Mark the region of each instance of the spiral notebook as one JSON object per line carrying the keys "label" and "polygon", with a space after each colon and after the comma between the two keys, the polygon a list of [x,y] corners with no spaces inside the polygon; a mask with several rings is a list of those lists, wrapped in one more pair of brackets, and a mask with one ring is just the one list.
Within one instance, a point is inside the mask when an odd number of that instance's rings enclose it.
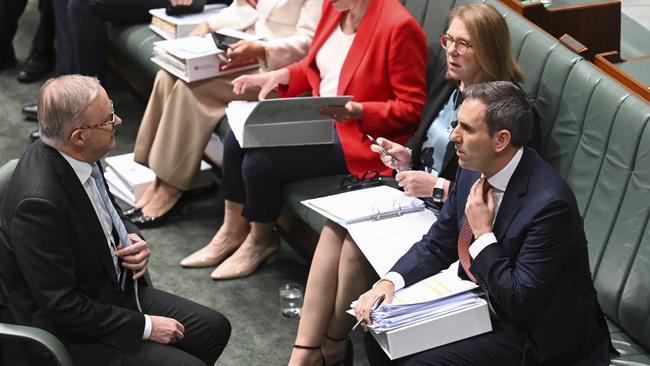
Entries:
{"label": "spiral notebook", "polygon": [[379,220],[390,217],[400,216],[403,214],[423,210],[425,206],[422,200],[412,197],[408,197],[400,190],[387,186],[380,186],[370,188],[352,191],[334,195],[302,201],[301,203],[314,210],[326,217],[342,225],[346,225],[363,221],[368,221]]}

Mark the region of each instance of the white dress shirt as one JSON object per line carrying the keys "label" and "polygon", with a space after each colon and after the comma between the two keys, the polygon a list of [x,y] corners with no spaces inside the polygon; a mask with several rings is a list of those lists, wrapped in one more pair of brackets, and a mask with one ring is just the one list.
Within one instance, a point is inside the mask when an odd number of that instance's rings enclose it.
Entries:
{"label": "white dress shirt", "polygon": [[[112,233],[113,224],[109,214],[104,205],[97,187],[91,176],[92,167],[89,163],[75,159],[61,151],[57,150],[70,165],[74,171],[83,187],[93,207],[102,227],[112,257],[116,272],[119,276],[118,258],[115,253],[115,245]],[[152,323],[149,315],[143,314],[145,318],[145,324],[142,339],[149,339],[152,329]]]}
{"label": "white dress shirt", "polygon": [[[493,188],[493,195],[495,206],[495,212],[492,223],[493,225],[498,213],[505,191],[512,176],[520,161],[523,154],[523,148],[519,148],[517,152],[506,166],[492,177],[486,178]],[[470,245],[469,250],[472,259],[476,257],[483,249],[490,245],[497,243],[496,237],[493,232],[489,232],[482,235],[478,238]],[[393,282],[396,291],[404,287],[405,283],[402,275],[396,272],[390,272],[380,278],[383,280],[388,280]],[[486,177],[482,174],[481,178]]]}

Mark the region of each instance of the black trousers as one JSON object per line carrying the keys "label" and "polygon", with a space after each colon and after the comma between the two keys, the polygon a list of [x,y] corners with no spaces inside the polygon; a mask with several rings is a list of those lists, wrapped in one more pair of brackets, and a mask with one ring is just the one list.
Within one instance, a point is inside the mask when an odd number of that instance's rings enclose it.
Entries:
{"label": "black trousers", "polygon": [[145,314],[163,316],[173,318],[180,322],[185,327],[184,338],[179,343],[172,345],[165,345],[150,341],[143,341],[135,355],[124,354],[122,364],[126,366],[149,365],[173,366],[180,365],[212,366],[220,356],[227,344],[231,333],[231,326],[228,320],[219,312],[189,300],[149,287],[142,286],[139,296],[142,309]]}
{"label": "black trousers", "polygon": [[314,177],[341,174],[348,174],[340,142],[335,132],[335,140],[334,144],[250,149],[241,149],[232,132],[229,132],[224,142],[223,185],[222,189],[225,199],[240,203],[245,205],[243,214],[250,222],[271,223],[276,221],[280,214],[282,206],[282,189],[284,185],[293,181]]}
{"label": "black trousers", "polygon": [[55,52],[54,48],[55,30],[54,7],[53,2],[57,0],[39,0],[39,6],[40,16],[37,28],[33,38],[31,53],[37,55],[42,58],[47,57],[54,59]]}
{"label": "black trousers", "polygon": [[526,337],[515,327],[509,323],[492,319],[494,331],[431,349],[395,360],[391,362],[371,335],[367,333],[364,337],[364,343],[369,363],[374,366],[396,365],[403,366],[512,366],[520,366]]}
{"label": "black trousers", "polygon": [[104,78],[107,66],[106,60],[108,53],[107,21],[127,23],[132,22],[146,22],[150,20],[148,9],[165,7],[168,2],[167,0],[53,0],[55,8],[57,59],[57,73],[62,74],[76,73]]}
{"label": "black trousers", "polygon": [[[212,366],[222,353],[230,337],[231,326],[228,320],[219,312],[189,300],[146,286],[139,286],[139,298],[144,314],[162,316],[176,319],[185,327],[184,339],[174,345],[165,345],[150,341],[142,341],[135,351],[126,352],[89,339],[80,335],[76,335],[69,339],[59,338],[65,345],[72,359],[74,365],[127,366]],[[0,357],[0,366],[54,366],[55,362],[45,349],[25,340],[10,338],[2,338],[2,357]],[[137,311],[132,289],[125,293],[124,307]],[[6,308],[0,305],[0,314],[3,322],[13,323],[13,319]]]}
{"label": "black trousers", "polygon": [[28,0],[0,0],[0,61],[5,58],[11,58],[15,57],[13,46],[13,39],[17,29],[18,21],[26,6]]}

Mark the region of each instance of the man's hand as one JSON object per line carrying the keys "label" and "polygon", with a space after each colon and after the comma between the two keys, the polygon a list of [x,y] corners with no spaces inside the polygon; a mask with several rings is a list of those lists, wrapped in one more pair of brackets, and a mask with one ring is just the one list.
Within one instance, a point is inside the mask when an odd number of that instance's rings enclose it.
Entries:
{"label": "man's hand", "polygon": [[438,178],[424,171],[417,171],[409,170],[397,173],[395,177],[398,185],[404,189],[405,195],[416,197],[431,197]]}
{"label": "man's hand", "polygon": [[133,245],[126,247],[120,244],[117,248],[116,255],[122,259],[122,265],[133,272],[133,279],[135,280],[144,275],[150,253],[149,245],[136,234],[130,233],[129,238]]}
{"label": "man's hand", "polygon": [[205,21],[201,23],[190,32],[189,36],[195,36],[202,37],[211,32],[212,31],[208,22],[206,21]]}
{"label": "man's hand", "polygon": [[150,315],[152,326],[151,334],[148,340],[163,344],[173,344],[180,341],[184,338],[184,332],[185,330],[183,325],[175,319],[159,316]]}
{"label": "man's hand", "polygon": [[290,74],[288,69],[284,68],[278,70],[256,74],[243,75],[238,77],[231,82],[233,86],[233,92],[237,95],[244,94],[248,88],[255,86],[259,86],[261,89],[258,95],[259,100],[265,99],[266,95],[279,84],[289,84]]}
{"label": "man's hand", "polygon": [[[371,145],[371,151],[381,154],[380,159],[385,165],[393,169],[402,170],[410,169],[412,157],[411,152],[408,148],[384,138],[380,137],[376,139],[378,145]],[[386,155],[382,153],[381,147],[382,147],[391,155]]]}
{"label": "man's hand", "polygon": [[359,320],[364,319],[365,324],[362,324],[365,330],[367,330],[367,325],[371,325],[370,312],[377,300],[383,295],[385,296],[383,303],[388,304],[392,302],[394,290],[394,286],[393,282],[386,280],[381,280],[375,287],[360,296],[354,309],[356,319]]}
{"label": "man's hand", "polygon": [[266,59],[266,48],[260,43],[252,41],[247,41],[241,40],[231,45],[227,52],[217,54],[222,63],[224,69],[231,67],[235,67],[240,63],[244,62],[251,59]]}
{"label": "man's hand", "polygon": [[487,192],[486,199],[484,199],[483,191],[486,178],[478,179],[474,184],[470,190],[470,193],[466,203],[465,213],[471,229],[475,238],[477,238],[486,233],[492,232],[492,226],[495,213],[495,205],[493,195],[493,190],[491,187]]}

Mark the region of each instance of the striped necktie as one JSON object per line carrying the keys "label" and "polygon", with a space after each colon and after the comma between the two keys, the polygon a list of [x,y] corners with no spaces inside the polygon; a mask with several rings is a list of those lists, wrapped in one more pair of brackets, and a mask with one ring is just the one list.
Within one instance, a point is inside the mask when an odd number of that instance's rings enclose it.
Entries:
{"label": "striped necktie", "polygon": [[[131,243],[126,228],[110,199],[107,192],[102,174],[97,163],[93,163],[92,166],[92,170],[91,175],[99,192],[103,204],[111,219],[114,228],[121,244],[125,247],[131,246]],[[118,280],[122,289],[125,290],[126,284],[127,269],[122,267]],[[142,312],[139,300],[137,281],[134,281],[134,287],[136,303],[139,310]]]}
{"label": "striped necktie", "polygon": [[[471,281],[475,283],[477,282],[476,278],[472,274],[469,269],[471,264],[471,256],[469,252],[469,248],[471,244],[475,239],[468,221],[465,216],[465,220],[462,226],[459,234],[458,243],[458,254],[459,260],[465,272]],[[486,197],[488,190],[492,187],[487,180],[488,179],[482,178],[485,179],[483,186],[483,197],[485,201],[487,201]]]}

